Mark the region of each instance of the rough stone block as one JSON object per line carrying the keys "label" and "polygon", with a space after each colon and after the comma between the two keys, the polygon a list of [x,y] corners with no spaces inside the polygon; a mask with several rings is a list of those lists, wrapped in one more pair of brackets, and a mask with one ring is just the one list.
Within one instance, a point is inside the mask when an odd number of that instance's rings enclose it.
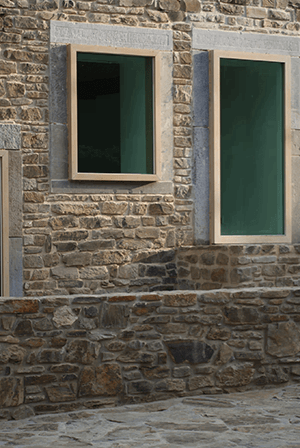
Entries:
{"label": "rough stone block", "polygon": [[64,306],[59,308],[54,312],[53,322],[57,328],[64,326],[71,326],[78,318],[73,312],[71,308],[67,306]]}
{"label": "rough stone block", "polygon": [[76,399],[76,392],[72,387],[71,385],[62,383],[64,384],[47,386],[45,388],[49,401],[52,402],[59,402],[72,401]]}
{"label": "rough stone block", "polygon": [[170,307],[184,307],[191,306],[195,305],[197,301],[197,297],[196,294],[191,293],[187,294],[181,293],[175,293],[173,294],[164,296],[164,305]]}
{"label": "rough stone block", "polygon": [[211,387],[215,385],[214,384],[213,379],[209,377],[200,376],[196,376],[192,378],[191,378],[188,383],[188,389],[191,391],[207,387]]}
{"label": "rough stone block", "polygon": [[96,367],[95,369],[91,367],[85,367],[82,372],[79,388],[79,397],[90,396],[114,396],[122,393],[123,389],[121,372],[119,364],[110,364],[108,363],[101,366]]}
{"label": "rough stone block", "polygon": [[23,403],[24,397],[24,387],[22,386],[22,382],[20,378],[13,378],[0,378],[0,406],[3,407],[17,406]]}
{"label": "rough stone block", "polygon": [[250,383],[253,377],[255,371],[250,363],[246,363],[243,365],[232,365],[224,368],[216,374],[217,380],[217,385],[222,386],[241,386],[246,385]]}
{"label": "rough stone block", "polygon": [[100,320],[102,328],[125,328],[127,323],[128,317],[128,306],[126,305],[106,304],[106,303],[102,305],[100,313]]}
{"label": "rough stone block", "polygon": [[268,327],[268,333],[267,346],[266,351],[271,355],[276,357],[293,356],[297,354],[300,350],[300,328],[298,324],[292,321],[290,322],[282,322],[275,324],[270,324]]}
{"label": "rough stone block", "polygon": [[95,343],[84,339],[72,339],[66,347],[66,354],[65,361],[68,363],[75,363],[90,364],[96,360],[99,354],[100,347],[100,343]]}
{"label": "rough stone block", "polygon": [[204,342],[200,341],[190,341],[183,341],[165,342],[168,348],[173,361],[178,364],[182,363],[186,361],[192,364],[204,363],[208,362],[211,358],[214,352],[213,348],[209,345]]}

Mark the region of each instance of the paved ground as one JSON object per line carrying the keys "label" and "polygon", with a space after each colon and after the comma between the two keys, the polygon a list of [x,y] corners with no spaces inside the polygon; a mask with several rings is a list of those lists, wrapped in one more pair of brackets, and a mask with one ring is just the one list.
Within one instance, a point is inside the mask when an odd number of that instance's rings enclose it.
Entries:
{"label": "paved ground", "polygon": [[0,447],[27,447],[38,448],[51,447],[60,448],[64,447],[143,448],[181,448],[185,447],[222,448],[232,447],[237,448],[271,448],[300,447],[300,386],[288,386],[284,388],[217,396],[201,396],[174,399],[142,405],[134,405],[98,410],[46,415],[15,421],[0,421]]}

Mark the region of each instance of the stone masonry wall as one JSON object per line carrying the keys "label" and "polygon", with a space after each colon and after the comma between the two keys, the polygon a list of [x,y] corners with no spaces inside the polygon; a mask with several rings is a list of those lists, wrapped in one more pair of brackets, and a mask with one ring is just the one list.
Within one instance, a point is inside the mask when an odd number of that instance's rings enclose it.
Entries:
{"label": "stone masonry wall", "polygon": [[[300,15],[297,1],[275,0],[204,1],[194,0],[97,0],[88,1],[62,0],[2,0],[0,8],[0,41],[1,49],[0,72],[0,130],[5,139],[4,148],[22,154],[23,172],[23,261],[24,295],[32,295],[100,292],[106,288],[126,288],[134,276],[128,265],[143,257],[145,252],[166,250],[193,244],[193,197],[191,176],[192,160],[192,68],[191,35],[192,26],[236,31],[298,35]],[[49,26],[51,20],[92,23],[115,24],[132,27],[173,29],[173,104],[174,108],[173,123],[174,145],[173,149],[174,189],[173,194],[79,194],[60,194],[51,192],[49,169]],[[21,134],[20,144],[16,145],[17,137],[9,134],[12,123],[15,134]],[[140,282],[144,288],[148,289],[147,282]],[[218,278],[217,283],[227,282]]]}
{"label": "stone masonry wall", "polygon": [[179,396],[199,394],[214,394],[233,391],[238,391],[300,380],[300,290],[296,288],[258,288],[204,292],[171,292],[91,296],[78,295],[66,297],[58,296],[35,298],[11,299],[1,298],[0,306],[0,418],[19,418],[47,412],[55,412],[164,399]]}
{"label": "stone masonry wall", "polygon": [[[42,266],[43,260],[40,255],[35,255],[35,260],[39,260],[42,269],[32,269],[32,281],[25,281],[25,291],[28,296],[42,295],[44,286],[48,293],[75,294],[81,291],[101,294],[111,292],[145,292],[169,290],[205,290],[247,287],[277,287],[300,286],[300,245],[240,245],[224,246],[220,245],[208,246],[208,245],[155,250],[149,248],[149,250],[126,252],[117,248],[119,244],[125,246],[126,240],[121,237],[125,229],[105,229],[92,231],[92,236],[101,232],[114,236],[114,239],[101,241],[102,245],[106,244],[112,247],[108,253],[103,248],[93,253],[99,241],[88,238],[88,231],[55,231],[52,235],[55,245],[68,249],[61,257],[57,254],[45,256],[44,261],[48,269]],[[77,232],[83,240],[77,243],[73,241],[65,242],[56,242],[57,235],[64,238]],[[36,277],[44,272],[51,276],[51,281],[42,281]]]}

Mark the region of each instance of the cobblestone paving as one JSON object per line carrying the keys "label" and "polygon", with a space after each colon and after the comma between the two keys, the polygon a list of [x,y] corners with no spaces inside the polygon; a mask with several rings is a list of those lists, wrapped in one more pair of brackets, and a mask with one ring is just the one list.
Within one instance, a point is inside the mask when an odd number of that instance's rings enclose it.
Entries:
{"label": "cobblestone paving", "polygon": [[173,399],[149,404],[124,406],[116,408],[80,411],[60,414],[43,415],[16,421],[0,421],[0,447],[25,447],[40,448],[54,446],[58,448],[62,447],[145,448],[179,448],[186,447],[219,448],[235,447],[240,448],[284,448],[289,447],[300,448],[300,386],[293,385],[282,388],[214,396],[199,396]]}

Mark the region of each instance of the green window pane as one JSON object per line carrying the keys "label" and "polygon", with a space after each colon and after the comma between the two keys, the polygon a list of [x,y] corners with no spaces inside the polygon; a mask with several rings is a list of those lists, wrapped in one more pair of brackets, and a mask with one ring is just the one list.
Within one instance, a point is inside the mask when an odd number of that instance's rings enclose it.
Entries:
{"label": "green window pane", "polygon": [[222,58],[220,66],[221,113],[221,235],[273,235],[284,234],[284,82],[284,64],[275,62],[240,60]]}
{"label": "green window pane", "polygon": [[78,106],[78,171],[89,173],[130,173],[153,174],[153,93],[152,70],[152,57],[126,56],[89,53],[77,53],[77,84]]}

